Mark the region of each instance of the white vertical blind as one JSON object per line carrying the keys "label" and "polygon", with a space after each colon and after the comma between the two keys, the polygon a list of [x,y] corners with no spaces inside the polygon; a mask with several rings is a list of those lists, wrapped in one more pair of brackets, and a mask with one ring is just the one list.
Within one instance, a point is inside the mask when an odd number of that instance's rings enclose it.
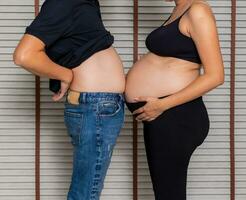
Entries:
{"label": "white vertical blind", "polygon": [[[67,135],[63,119],[63,111],[64,107],[63,102],[52,102],[51,93],[48,89],[48,78],[42,78],[41,81],[41,200],[65,200],[69,185],[72,171],[72,148],[69,137]],[[132,142],[131,119],[127,111],[126,122],[117,141],[118,141],[113,153],[112,161],[106,178],[104,187],[101,200],[128,200],[132,199]],[[132,54],[133,50],[133,2],[128,0],[120,0],[116,1],[110,0],[100,0],[102,15],[106,28],[114,35],[115,39],[114,45],[123,60],[126,71],[131,66],[133,58]]]}
{"label": "white vertical blind", "polygon": [[17,43],[20,39],[26,26],[34,16],[32,0],[21,0],[23,1],[13,0],[5,1],[1,0],[0,3],[0,200],[34,200],[34,138],[35,132],[34,128],[35,112],[35,77],[31,74],[19,67],[15,66],[12,60],[12,54]]}
{"label": "white vertical blind", "polygon": [[[230,163],[229,140],[229,93],[230,58],[230,19],[231,5],[229,0],[208,1],[212,7],[216,18],[225,66],[226,75],[224,84],[204,95],[204,99],[210,118],[210,129],[209,134],[205,141],[193,154],[189,167],[188,174],[187,193],[188,199],[195,200],[208,200],[212,199],[217,200],[228,200],[230,196]],[[144,41],[148,33],[155,28],[161,25],[171,12],[173,3],[169,3],[158,0],[154,0],[150,1],[146,0],[139,0],[140,7],[139,14],[140,50],[140,55],[146,52]],[[154,200],[149,174],[144,147],[142,133],[142,127],[140,124],[139,133],[139,200]]]}
{"label": "white vertical blind", "polygon": [[[34,0],[1,0],[0,5],[0,200],[34,200],[34,157],[35,149],[34,145],[35,127],[35,80],[33,75],[21,68],[14,65],[12,61],[12,54],[26,27],[34,17]],[[229,95],[230,55],[230,19],[231,5],[230,0],[209,0],[215,14],[219,31],[222,50],[225,63],[226,79],[225,84],[203,96],[208,110],[211,122],[211,129],[205,143],[194,153],[189,167],[188,184],[188,199],[197,200],[228,200],[230,191],[229,139]],[[52,102],[51,97],[52,93],[48,90],[48,79],[42,77],[41,82],[41,185],[41,200],[65,200],[70,181],[72,162],[72,150],[63,121],[63,102],[58,103]],[[246,106],[245,80],[246,28],[246,3],[242,0],[237,0],[237,18],[236,99],[236,200],[244,200],[246,196],[246,154],[245,150],[246,142],[245,132],[246,128]],[[128,200],[132,198],[132,127],[130,114],[127,110],[125,124],[113,154],[112,162],[105,183],[102,199]],[[100,0],[102,15],[106,26],[115,37],[115,46],[124,62],[126,73],[133,63],[133,0]],[[139,35],[140,54],[146,52],[144,41],[147,34],[165,20],[171,11],[171,5],[160,0],[139,0],[139,16],[140,20]],[[154,200],[144,150],[141,124],[139,124],[139,199]]]}
{"label": "white vertical blind", "polygon": [[235,108],[236,106],[235,114],[236,112],[235,121],[235,132],[236,136],[235,138],[236,158],[235,156],[236,162],[236,200],[242,200],[246,199],[246,2],[243,0],[237,0],[237,18],[236,51],[236,98],[235,96],[236,103]]}

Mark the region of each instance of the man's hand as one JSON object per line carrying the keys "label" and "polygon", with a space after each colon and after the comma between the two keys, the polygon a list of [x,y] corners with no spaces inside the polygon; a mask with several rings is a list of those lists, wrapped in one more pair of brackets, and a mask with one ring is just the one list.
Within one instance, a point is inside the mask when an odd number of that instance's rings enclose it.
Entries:
{"label": "man's hand", "polygon": [[73,79],[73,72],[71,69],[71,72],[69,76],[68,81],[61,81],[61,87],[59,91],[52,96],[53,101],[58,101],[65,95],[71,84]]}

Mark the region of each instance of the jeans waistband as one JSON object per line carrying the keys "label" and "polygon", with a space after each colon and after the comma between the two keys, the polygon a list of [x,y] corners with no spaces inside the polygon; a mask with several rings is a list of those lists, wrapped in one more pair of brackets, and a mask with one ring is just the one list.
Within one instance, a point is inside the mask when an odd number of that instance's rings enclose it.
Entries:
{"label": "jeans waistband", "polygon": [[99,102],[103,100],[114,100],[121,101],[121,100],[125,101],[123,93],[105,92],[81,92],[69,89],[67,92],[66,97],[66,99],[69,93],[70,92],[77,93],[78,98],[78,102],[81,103],[89,103],[89,102],[93,103]]}

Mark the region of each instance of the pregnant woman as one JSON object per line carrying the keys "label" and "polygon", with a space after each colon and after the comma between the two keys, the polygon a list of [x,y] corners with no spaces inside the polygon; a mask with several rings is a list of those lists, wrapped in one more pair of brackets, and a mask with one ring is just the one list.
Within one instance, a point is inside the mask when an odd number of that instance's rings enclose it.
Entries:
{"label": "pregnant woman", "polygon": [[113,149],[124,120],[124,99],[123,94],[125,87],[125,78],[122,63],[117,53],[112,45],[114,40],[113,36],[105,28],[101,18],[99,2],[96,0],[46,0],[42,6],[40,13],[26,29],[25,33],[14,53],[14,63],[37,75],[49,77],[50,81],[49,89],[54,92],[53,99],[56,102],[66,95],[64,114],[64,120],[73,145],[73,170],[72,179],[67,198],[69,200],[98,200],[102,190],[105,177],[111,158]]}
{"label": "pregnant woman", "polygon": [[[144,126],[144,137],[147,159],[156,200],[186,200],[186,190],[187,170],[190,158],[195,149],[202,144],[208,133],[210,124],[207,110],[203,101],[202,95],[220,85],[224,83],[224,69],[215,20],[210,7],[205,1],[191,0],[175,0],[176,5],[170,17],[160,26],[151,32],[146,39],[146,46],[150,52],[143,56],[131,69],[127,74],[127,78],[125,95],[128,108],[134,115],[138,121],[142,121]],[[204,70],[204,74],[200,74],[201,66]]]}

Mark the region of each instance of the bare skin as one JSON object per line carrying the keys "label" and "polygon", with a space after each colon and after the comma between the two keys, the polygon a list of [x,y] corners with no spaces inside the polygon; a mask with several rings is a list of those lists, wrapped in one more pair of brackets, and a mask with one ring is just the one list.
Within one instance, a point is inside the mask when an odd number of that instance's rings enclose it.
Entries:
{"label": "bare skin", "polygon": [[61,90],[58,94],[54,94],[53,96],[53,100],[59,100],[65,93],[69,87],[70,84],[73,78],[73,74],[72,70],[66,68],[55,63],[49,58],[45,52],[45,44],[38,38],[32,35],[26,34],[24,34],[14,51],[13,58],[15,64],[22,67],[28,71],[38,76],[47,77],[55,79],[61,80]]}
{"label": "bare skin", "polygon": [[[175,93],[187,85],[192,81],[196,79],[199,75],[199,66],[198,64],[171,57],[162,57],[149,52],[146,55],[142,56],[140,60],[136,62],[127,75],[127,81],[125,94],[127,102],[134,102],[135,97],[146,96],[159,97]],[[175,77],[175,81],[173,80]]]}
{"label": "bare skin", "polygon": [[96,53],[77,67],[73,68],[73,72],[74,76],[70,86],[70,89],[83,92],[83,91],[92,92],[116,92],[123,93],[125,88],[125,77],[122,63],[119,56],[114,48],[111,47],[107,49],[100,51]]}
{"label": "bare skin", "polygon": [[55,63],[49,58],[45,52],[45,44],[38,38],[34,36],[25,33],[17,46],[13,55],[13,59],[16,65],[18,65],[24,68],[28,71],[36,75],[61,80],[61,88],[59,92],[53,95],[52,99],[55,101],[59,101],[66,93],[69,88],[76,91],[85,92],[118,92],[122,93],[125,88],[125,77],[122,63],[115,49],[111,45],[111,47],[96,53],[76,67],[72,69],[66,68]]}
{"label": "bare skin", "polygon": [[[194,99],[202,95],[216,87],[224,83],[224,67],[219,42],[215,19],[210,7],[205,1],[197,0],[175,0],[176,5],[170,19],[164,25],[164,26],[172,22],[176,19],[191,5],[191,8],[183,16],[180,21],[179,28],[182,34],[192,38],[198,50],[202,63],[201,67],[199,64],[176,58],[158,56],[150,52],[141,57],[139,61],[135,63],[127,75],[126,89],[125,92],[127,101],[132,102],[147,101],[147,103],[142,107],[136,110],[133,114],[139,114],[136,119],[139,121],[151,121],[153,120],[166,110]],[[204,73],[200,75],[199,70],[202,66],[204,70]],[[158,99],[158,97],[164,96],[171,95],[163,99]]]}

